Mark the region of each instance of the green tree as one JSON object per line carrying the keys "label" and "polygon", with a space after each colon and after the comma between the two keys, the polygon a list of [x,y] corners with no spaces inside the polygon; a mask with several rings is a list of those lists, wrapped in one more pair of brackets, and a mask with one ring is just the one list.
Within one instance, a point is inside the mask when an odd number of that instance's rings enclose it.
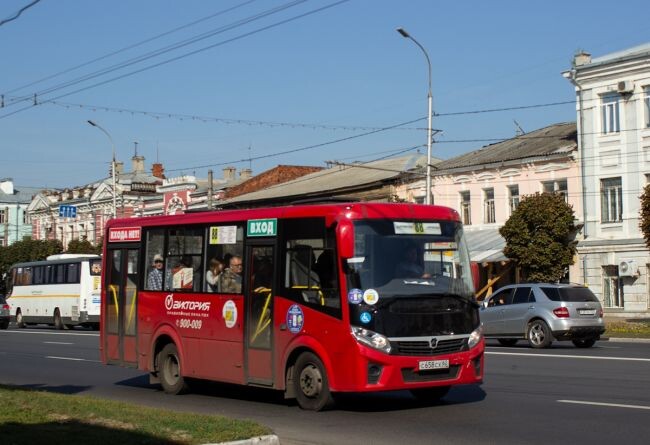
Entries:
{"label": "green tree", "polygon": [[9,246],[0,247],[0,277],[3,277],[0,281],[0,292],[3,293],[6,291],[5,286],[5,275],[13,264],[20,262],[36,261],[45,259],[47,256],[60,253],[64,250],[60,241],[56,240],[34,240],[28,237],[22,239]]}
{"label": "green tree", "polygon": [[68,247],[66,253],[88,254],[97,254],[101,253],[101,243],[97,247],[88,241],[86,237],[80,240],[76,239],[69,242]]}
{"label": "green tree", "polygon": [[506,223],[499,231],[507,242],[503,253],[521,268],[525,281],[555,282],[560,280],[565,274],[568,267],[573,264],[577,241],[574,240],[577,229],[574,223],[574,213],[572,207],[565,202],[563,196],[559,194],[545,193],[525,196]]}
{"label": "green tree", "polygon": [[640,218],[639,227],[643,235],[645,240],[646,246],[650,248],[650,183],[644,187],[643,193],[640,197],[640,207],[641,205],[640,214]]}

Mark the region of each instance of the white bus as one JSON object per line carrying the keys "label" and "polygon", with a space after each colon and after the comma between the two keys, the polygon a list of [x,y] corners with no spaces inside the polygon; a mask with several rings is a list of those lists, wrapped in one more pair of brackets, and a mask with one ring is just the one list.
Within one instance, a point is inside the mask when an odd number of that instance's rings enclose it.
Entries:
{"label": "white bus", "polygon": [[7,302],[11,307],[11,315],[21,329],[29,324],[51,324],[57,329],[71,328],[76,325],[87,326],[95,328],[99,327],[101,300],[101,257],[97,255],[73,254],[50,255],[47,260],[14,264],[9,270],[7,286]]}

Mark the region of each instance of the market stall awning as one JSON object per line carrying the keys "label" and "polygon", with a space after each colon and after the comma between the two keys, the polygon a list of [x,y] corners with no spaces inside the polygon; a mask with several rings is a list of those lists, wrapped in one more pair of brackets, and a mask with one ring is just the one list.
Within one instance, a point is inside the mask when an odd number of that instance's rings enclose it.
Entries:
{"label": "market stall awning", "polygon": [[485,229],[481,230],[466,230],[465,233],[469,248],[471,261],[482,263],[485,262],[497,262],[510,260],[502,253],[506,243],[504,238],[500,235],[498,229]]}

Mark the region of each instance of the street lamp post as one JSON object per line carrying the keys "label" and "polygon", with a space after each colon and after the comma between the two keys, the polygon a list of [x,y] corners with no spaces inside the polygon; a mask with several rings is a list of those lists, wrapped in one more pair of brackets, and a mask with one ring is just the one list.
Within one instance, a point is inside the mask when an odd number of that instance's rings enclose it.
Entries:
{"label": "street lamp post", "polygon": [[115,145],[111,136],[105,129],[96,123],[91,120],[87,120],[88,124],[101,130],[109,139],[111,143],[112,147],[112,159],[111,166],[112,184],[113,192],[112,213],[112,217],[116,219],[116,196],[117,192],[116,187],[116,166]]}
{"label": "street lamp post", "polygon": [[431,161],[432,139],[432,90],[431,86],[432,82],[432,78],[431,74],[432,70],[429,56],[425,48],[404,29],[402,28],[397,28],[397,32],[405,38],[412,40],[422,51],[425,55],[428,66],[428,117],[427,140],[427,158],[426,181],[426,187],[425,204],[431,204]]}

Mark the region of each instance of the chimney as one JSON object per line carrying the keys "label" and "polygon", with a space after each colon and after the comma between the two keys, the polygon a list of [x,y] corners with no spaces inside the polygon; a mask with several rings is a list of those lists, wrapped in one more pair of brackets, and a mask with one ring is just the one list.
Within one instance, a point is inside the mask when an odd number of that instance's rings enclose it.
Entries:
{"label": "chimney", "polygon": [[583,50],[579,50],[574,56],[573,63],[574,67],[576,67],[584,65],[591,63],[591,54]]}
{"label": "chimney", "polygon": [[236,168],[231,166],[223,168],[223,178],[227,181],[231,181],[237,179],[235,178],[236,172]]}
{"label": "chimney", "polygon": [[249,168],[245,168],[240,170],[240,179],[250,179],[252,176],[252,170]]}
{"label": "chimney", "polygon": [[132,160],[132,172],[135,173],[144,173],[145,171],[144,163],[145,157],[136,155],[131,158]]}
{"label": "chimney", "polygon": [[164,173],[164,169],[162,163],[155,163],[153,164],[152,165],[152,175],[155,177],[163,179],[165,178]]}
{"label": "chimney", "polygon": [[[121,161],[116,161],[115,163],[115,167],[116,175],[119,175],[124,173],[124,163]],[[111,173],[109,169],[109,178]]]}
{"label": "chimney", "polygon": [[14,187],[12,178],[6,178],[1,180],[0,181],[0,190],[4,193],[8,195],[13,195],[14,193]]}

